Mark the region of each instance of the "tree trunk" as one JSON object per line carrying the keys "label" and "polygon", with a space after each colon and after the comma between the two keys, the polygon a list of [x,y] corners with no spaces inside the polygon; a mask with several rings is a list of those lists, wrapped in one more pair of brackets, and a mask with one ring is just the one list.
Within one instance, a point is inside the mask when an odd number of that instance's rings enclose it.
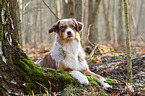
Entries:
{"label": "tree trunk", "polygon": [[102,0],[95,0],[95,6],[93,9],[93,2],[94,1],[90,0],[88,4],[89,4],[88,13],[88,27],[91,23],[90,34],[89,39],[94,45],[97,41],[98,36],[97,38],[98,34],[98,29],[97,25],[98,21],[97,23],[98,19],[97,21],[98,17],[97,18],[98,14],[98,10]]}
{"label": "tree trunk", "polygon": [[123,5],[122,0],[119,0],[119,14],[118,21],[119,19],[118,24],[118,44],[121,44],[121,46],[124,42],[124,38],[123,40],[124,35],[123,30],[123,8],[122,3]]}
{"label": "tree trunk", "polygon": [[38,31],[39,31],[38,26],[38,2],[37,1],[39,0],[32,1],[33,3],[33,5],[37,6],[35,10],[37,10],[32,12],[34,12],[33,15],[33,23],[34,21],[33,25],[34,24],[33,28],[34,32],[34,46],[36,46],[37,39]]}
{"label": "tree trunk", "polygon": [[106,1],[103,1],[103,6],[105,19],[106,27],[106,31],[105,36],[107,41],[109,42],[111,39],[111,32],[110,34],[111,30],[110,28],[111,28],[109,19],[110,11],[110,0],[108,0],[108,7],[106,11]]}
{"label": "tree trunk", "polygon": [[129,7],[130,5],[129,10],[129,12],[131,19],[129,20],[133,22],[130,22],[130,26],[133,25],[133,29],[131,31],[135,33],[131,35],[133,36],[134,34],[134,40],[137,40],[138,36],[137,35],[137,24],[136,23],[134,9],[132,8],[136,7],[134,5],[134,1],[130,0],[129,1]]}
{"label": "tree trunk", "polygon": [[72,0],[67,0],[67,3],[66,0],[63,0],[63,18],[74,18],[75,16],[75,7],[74,4],[75,6],[74,2],[76,1]]}
{"label": "tree trunk", "polygon": [[82,14],[82,10],[83,12],[82,7],[82,0],[76,0],[76,19],[81,22],[82,22],[82,17],[83,19]]}
{"label": "tree trunk", "polygon": [[139,31],[139,29],[141,20],[142,14],[143,5],[144,3],[143,4],[144,0],[142,0],[141,3],[139,11],[138,21],[137,26],[137,31],[135,35],[136,38],[134,38],[138,40],[139,34],[140,29]]}
{"label": "tree trunk", "polygon": [[127,55],[127,62],[128,70],[129,82],[132,83],[132,68],[131,55],[130,42],[130,31],[129,27],[128,14],[128,9],[127,0],[124,0],[124,7],[125,19],[126,33],[127,33],[126,36],[126,41]]}
{"label": "tree trunk", "polygon": [[117,40],[116,27],[116,19],[115,15],[116,17],[115,13],[116,1],[117,0],[112,1],[114,2],[113,7],[113,47],[115,48],[117,45]]}
{"label": "tree trunk", "polygon": [[40,32],[39,30],[40,34],[40,42],[43,43],[43,33],[42,35],[43,31],[43,25],[42,21],[43,23],[43,18],[42,13],[43,15],[42,10],[42,2],[43,1],[39,0],[40,6],[39,4],[40,10],[40,30],[39,28]]}

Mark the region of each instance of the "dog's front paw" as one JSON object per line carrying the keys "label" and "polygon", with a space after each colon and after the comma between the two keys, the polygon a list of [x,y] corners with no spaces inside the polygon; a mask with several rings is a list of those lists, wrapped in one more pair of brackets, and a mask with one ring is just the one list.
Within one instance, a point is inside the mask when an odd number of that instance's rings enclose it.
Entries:
{"label": "dog's front paw", "polygon": [[107,83],[103,83],[102,86],[103,84],[103,88],[112,88],[112,86]]}
{"label": "dog's front paw", "polygon": [[69,72],[69,73],[82,84],[88,85],[89,83],[89,82],[86,76],[81,73],[82,72],[76,71],[73,71]]}
{"label": "dog's front paw", "polygon": [[89,82],[86,76],[84,75],[83,74],[79,81],[82,85],[83,84],[88,85],[89,83]]}
{"label": "dog's front paw", "polygon": [[104,82],[106,81],[105,78],[101,77],[100,78],[96,78],[98,81],[103,87],[104,88],[112,88],[112,86],[111,86],[107,83]]}

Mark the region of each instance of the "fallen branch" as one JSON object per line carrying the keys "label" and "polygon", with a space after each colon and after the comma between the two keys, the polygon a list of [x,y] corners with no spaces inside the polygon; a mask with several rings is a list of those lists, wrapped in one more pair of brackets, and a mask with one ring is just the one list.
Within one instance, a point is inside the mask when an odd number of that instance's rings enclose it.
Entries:
{"label": "fallen branch", "polygon": [[96,48],[97,48],[98,44],[96,45],[95,46],[91,53],[90,54],[91,58],[95,52]]}

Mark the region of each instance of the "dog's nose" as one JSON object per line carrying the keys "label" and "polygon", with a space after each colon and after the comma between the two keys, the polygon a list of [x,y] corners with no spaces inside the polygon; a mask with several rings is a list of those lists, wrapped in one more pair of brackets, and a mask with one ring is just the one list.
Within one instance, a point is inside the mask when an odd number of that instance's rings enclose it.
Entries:
{"label": "dog's nose", "polygon": [[68,30],[67,35],[71,36],[71,31],[69,31]]}

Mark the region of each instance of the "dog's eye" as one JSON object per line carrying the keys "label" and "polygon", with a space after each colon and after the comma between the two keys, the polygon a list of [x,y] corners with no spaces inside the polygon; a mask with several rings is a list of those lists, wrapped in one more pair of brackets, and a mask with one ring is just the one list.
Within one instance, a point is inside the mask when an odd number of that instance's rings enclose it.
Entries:
{"label": "dog's eye", "polygon": [[71,28],[75,28],[75,25],[73,24],[70,25]]}
{"label": "dog's eye", "polygon": [[63,30],[65,29],[65,26],[61,26],[60,29]]}

